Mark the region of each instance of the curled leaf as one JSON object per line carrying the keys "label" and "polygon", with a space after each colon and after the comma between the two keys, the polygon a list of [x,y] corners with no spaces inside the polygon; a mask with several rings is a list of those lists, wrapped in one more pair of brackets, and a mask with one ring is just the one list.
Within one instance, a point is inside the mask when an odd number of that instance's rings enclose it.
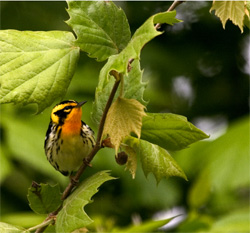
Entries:
{"label": "curled leaf", "polygon": [[122,141],[125,137],[129,136],[132,131],[139,137],[140,137],[142,122],[142,117],[146,115],[144,111],[145,106],[141,104],[141,103],[134,99],[127,99],[122,97],[118,97],[116,101],[112,104],[108,112],[105,124],[104,126],[103,137],[108,136],[110,137],[111,141],[115,148],[116,154]]}

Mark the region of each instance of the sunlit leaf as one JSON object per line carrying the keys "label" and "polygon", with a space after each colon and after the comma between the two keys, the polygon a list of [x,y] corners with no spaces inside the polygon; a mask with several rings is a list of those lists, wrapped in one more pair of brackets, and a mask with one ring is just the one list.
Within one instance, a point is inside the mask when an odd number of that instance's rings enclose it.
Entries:
{"label": "sunlit leaf", "polygon": [[73,46],[74,36],[71,32],[55,31],[50,31],[46,32],[38,31],[29,31],[3,30],[0,33],[0,103],[8,103],[12,102],[24,105],[36,103],[38,107],[38,112],[40,112],[53,103],[56,98],[62,98],[68,87],[75,70],[75,68],[79,55],[79,47]]}
{"label": "sunlit leaf", "polygon": [[143,233],[150,232],[155,232],[159,228],[165,225],[171,221],[171,220],[175,218],[176,217],[172,217],[172,218],[160,220],[157,221],[151,220],[144,222],[138,225],[134,225],[126,228],[120,229],[116,229],[111,232],[139,232]]}
{"label": "sunlit leaf", "polygon": [[217,15],[220,19],[222,23],[224,30],[227,21],[230,20],[237,26],[239,27],[242,33],[243,33],[243,21],[245,14],[245,5],[244,1],[220,1],[214,0],[213,3],[212,8],[211,6],[210,12],[214,10],[215,10],[215,15]]}
{"label": "sunlit leaf", "polygon": [[173,176],[177,176],[183,178],[186,180],[188,179],[183,171],[176,162],[166,150],[162,148],[157,145],[151,143],[144,140],[138,139],[132,137],[128,137],[127,139],[126,137],[125,143],[136,150],[136,151],[140,156],[142,166],[145,176],[152,172],[155,177],[157,181],[158,184],[162,178],[165,177],[167,178]]}
{"label": "sunlit leaf", "polygon": [[111,143],[114,145],[116,154],[118,150],[121,143],[124,138],[128,136],[133,132],[140,138],[141,127],[142,123],[142,117],[146,115],[144,111],[145,106],[141,104],[141,103],[134,99],[126,99],[119,96],[116,101],[112,104],[108,112],[104,127],[103,134],[104,138],[106,135],[111,138]]}
{"label": "sunlit leaf", "polygon": [[246,1],[245,4],[245,12],[244,21],[243,21],[245,26],[247,26],[250,30],[250,1]]}
{"label": "sunlit leaf", "polygon": [[[92,117],[94,121],[98,124],[101,118],[103,110],[107,101],[109,95],[113,86],[114,80],[110,75],[110,71],[115,70],[119,73],[123,74],[125,80],[124,83],[130,83],[126,87],[126,92],[124,93],[124,97],[131,98],[130,95],[131,95],[130,90],[134,93],[133,95],[136,99],[142,103],[143,97],[143,93],[145,88],[145,84],[141,82],[141,73],[140,68],[138,63],[134,66],[138,72],[135,71],[137,78],[130,82],[131,83],[127,82],[127,79],[130,79],[130,72],[128,72],[128,65],[130,60],[133,59],[138,62],[140,58],[141,49],[145,46],[144,45],[155,37],[163,33],[156,30],[154,26],[158,22],[171,24],[181,22],[175,18],[177,12],[173,11],[169,12],[161,13],[154,15],[147,20],[134,34],[127,46],[119,54],[115,55],[109,57],[108,61],[102,69],[99,76],[99,82],[97,88],[96,87],[95,101],[93,105],[93,110]],[[137,95],[135,91],[134,84],[138,86],[137,91],[138,89]],[[133,62],[132,64],[132,70],[133,68]]]}
{"label": "sunlit leaf", "polygon": [[76,34],[77,38],[75,44],[80,47],[82,51],[84,51],[88,53],[90,57],[95,58],[99,61],[105,60],[111,55],[119,53],[127,44],[130,38],[130,31],[126,16],[122,9],[118,8],[112,1],[67,1],[68,5],[68,11],[70,18],[67,22],[72,28]]}
{"label": "sunlit leaf", "polygon": [[29,233],[29,231],[25,231],[25,229],[20,227],[14,226],[10,224],[2,222],[0,222],[0,232],[3,233]]}
{"label": "sunlit leaf", "polygon": [[105,182],[114,178],[109,175],[107,171],[102,171],[95,174],[81,183],[77,188],[64,202],[63,208],[59,213],[57,217],[56,224],[56,232],[64,233],[73,231],[77,229],[82,228],[88,225],[93,222],[87,214],[85,213],[84,208],[87,204],[91,203],[91,199],[94,194],[98,191],[99,186]]}
{"label": "sunlit leaf", "polygon": [[143,121],[141,134],[141,138],[158,145],[168,150],[178,150],[186,148],[189,145],[193,143],[203,139],[208,138],[208,136],[202,131],[189,122],[187,121],[186,117],[174,114],[168,113],[147,113],[147,116],[143,117]]}
{"label": "sunlit leaf", "polygon": [[[43,222],[46,217],[46,215],[37,214],[31,211],[22,211],[20,212],[13,212],[6,214],[5,213],[2,217],[1,215],[1,220],[4,222],[6,222],[15,226],[21,226],[19,227],[29,228],[39,224],[41,224],[41,222]],[[0,232],[2,232],[1,230]]]}
{"label": "sunlit leaf", "polygon": [[250,216],[249,209],[247,209],[243,210],[235,211],[224,216],[218,219],[213,225],[209,232],[213,233],[214,232],[249,232],[249,220]]}
{"label": "sunlit leaf", "polygon": [[42,214],[47,214],[52,212],[56,210],[61,204],[62,203],[61,198],[60,188],[58,184],[54,186],[52,186],[48,184],[38,184],[34,182],[33,182],[32,186],[28,189],[28,195],[27,197],[29,201],[29,204],[31,208],[35,213]]}

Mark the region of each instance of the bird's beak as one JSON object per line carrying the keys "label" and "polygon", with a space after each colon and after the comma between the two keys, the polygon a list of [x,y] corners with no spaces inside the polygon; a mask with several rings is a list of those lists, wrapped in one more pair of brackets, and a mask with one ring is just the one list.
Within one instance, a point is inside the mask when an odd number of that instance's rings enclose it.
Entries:
{"label": "bird's beak", "polygon": [[78,108],[79,108],[84,105],[87,101],[81,101],[83,102],[79,102],[76,106]]}

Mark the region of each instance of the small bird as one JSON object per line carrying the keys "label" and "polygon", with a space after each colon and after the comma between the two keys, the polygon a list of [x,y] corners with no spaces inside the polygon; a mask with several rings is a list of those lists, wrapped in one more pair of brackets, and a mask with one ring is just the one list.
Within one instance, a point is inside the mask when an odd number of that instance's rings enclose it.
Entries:
{"label": "small bird", "polygon": [[81,120],[82,112],[82,106],[87,102],[85,101],[79,103],[73,100],[68,100],[60,103],[55,106],[51,112],[50,123],[46,134],[44,146],[45,150],[46,156],[48,160],[54,168],[66,176],[70,175],[79,168],[94,146],[95,144],[94,132],[90,127]]}

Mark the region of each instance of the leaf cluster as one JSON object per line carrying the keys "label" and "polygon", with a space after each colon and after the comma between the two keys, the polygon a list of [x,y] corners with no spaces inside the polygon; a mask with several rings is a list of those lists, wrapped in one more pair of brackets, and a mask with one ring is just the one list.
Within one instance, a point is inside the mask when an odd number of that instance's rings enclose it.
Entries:
{"label": "leaf cluster", "polygon": [[[75,33],[59,31],[41,32],[6,30],[0,31],[0,42],[3,49],[0,54],[1,65],[0,94],[1,103],[8,103],[12,102],[24,105],[32,103],[37,103],[39,113],[53,103],[55,99],[60,98],[64,95],[73,76],[81,51],[86,52],[90,57],[100,61],[107,61],[100,73],[95,95],[95,101],[93,105],[92,116],[95,123],[99,125],[112,88],[116,82],[121,83],[107,115],[101,139],[109,138],[116,152],[124,150],[128,155],[126,167],[135,178],[137,168],[137,160],[140,160],[144,174],[153,173],[158,183],[164,177],[177,176],[187,180],[187,177],[182,169],[170,154],[170,151],[175,151],[183,149],[193,143],[208,137],[207,135],[192,124],[184,117],[179,115],[166,113],[151,113],[145,112],[147,102],[142,98],[147,84],[142,81],[142,71],[140,67],[140,53],[144,46],[154,38],[162,34],[155,25],[165,23],[171,25],[180,22],[176,17],[176,12],[166,12],[153,15],[131,36],[128,21],[123,11],[111,2],[91,2],[69,1],[67,10],[70,18],[67,22],[72,28]],[[57,232],[67,232],[88,226],[92,221],[82,209],[91,202],[91,198],[97,191],[100,185],[106,181],[113,179],[107,172],[103,171],[96,174],[83,182],[63,203],[62,209],[58,213],[55,228]],[[29,191],[29,199],[31,208],[36,212],[42,214],[57,211],[62,202],[58,199],[60,192],[57,186],[40,185],[40,187],[32,187]],[[152,230],[166,224],[169,219],[163,221],[146,224],[140,227],[133,227],[126,231],[141,231]]]}

